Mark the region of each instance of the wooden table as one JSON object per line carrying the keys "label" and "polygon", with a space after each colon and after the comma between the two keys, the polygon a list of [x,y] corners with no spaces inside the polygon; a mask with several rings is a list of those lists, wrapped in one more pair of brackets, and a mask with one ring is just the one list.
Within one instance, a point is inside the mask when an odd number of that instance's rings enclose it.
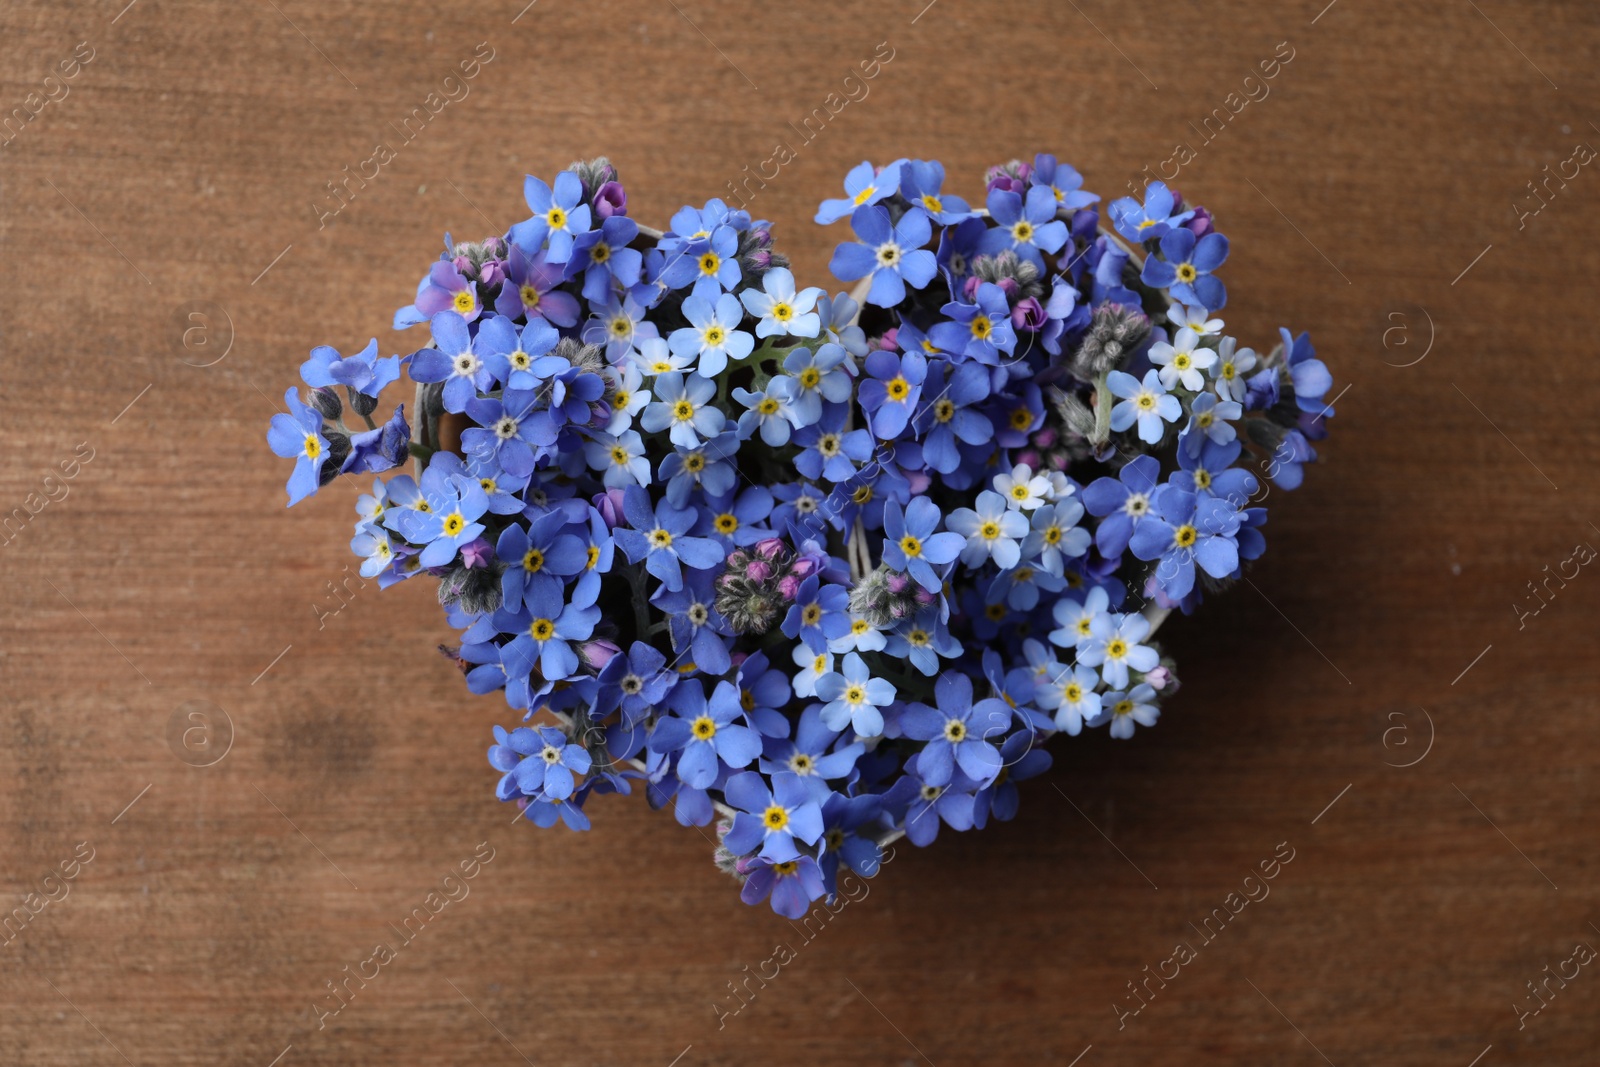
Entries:
{"label": "wooden table", "polygon": [[[1578,3],[1215,3],[929,4],[537,3],[331,5],[292,0],[13,0],[0,9],[0,105],[15,119],[0,157],[1,505],[53,498],[0,547],[5,596],[0,751],[0,881],[7,907],[40,905],[0,952],[0,1065],[701,1064],[1180,1064],[1593,1065],[1600,1040],[1600,969],[1571,961],[1578,943],[1600,947],[1594,577],[1583,567],[1533,616],[1530,588],[1599,537],[1594,320],[1600,174],[1573,161],[1576,146],[1600,144],[1594,8]],[[405,344],[385,327],[446,232],[477,238],[522,217],[521,177],[604,151],[622,168],[635,217],[657,222],[756,170],[783,141],[795,154],[753,199],[804,277],[819,279],[841,233],[810,224],[816,205],[862,157],[939,156],[969,193],[988,163],[1047,149],[1073,161],[1108,198],[1149,167],[1211,207],[1231,240],[1229,326],[1260,346],[1282,325],[1311,330],[1340,390],[1334,434],[1304,490],[1273,508],[1268,555],[1235,592],[1164,632],[1185,683],[1155,731],[1062,743],[1013,824],[900,851],[867,893],[809,932],[738,902],[702,837],[634,798],[597,801],[588,836],[511,824],[483,755],[502,703],[471,696],[432,647],[450,634],[422,583],[383,592],[350,576],[345,493],[288,512],[263,429],[311,345]],[[877,53],[876,78],[845,80]]]}

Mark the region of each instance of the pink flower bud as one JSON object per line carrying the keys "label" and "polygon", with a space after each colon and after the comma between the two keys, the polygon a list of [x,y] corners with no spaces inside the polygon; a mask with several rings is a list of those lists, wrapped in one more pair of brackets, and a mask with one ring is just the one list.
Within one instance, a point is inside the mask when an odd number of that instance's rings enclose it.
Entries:
{"label": "pink flower bud", "polygon": [[1038,431],[1033,437],[1033,442],[1039,449],[1050,449],[1056,444],[1058,437],[1055,428],[1047,426]]}
{"label": "pink flower bud", "polygon": [[614,643],[605,639],[598,639],[586,643],[580,646],[580,653],[586,665],[593,669],[598,670],[606,666],[622,650]]}
{"label": "pink flower bud", "polygon": [[1043,328],[1048,317],[1042,304],[1035,297],[1028,297],[1019,302],[1012,310],[1011,315],[1013,324],[1016,328],[1036,331]]}
{"label": "pink flower bud", "polygon": [[619,488],[613,488],[593,497],[591,502],[604,521],[608,530],[613,530],[624,522],[623,511],[624,492]]}
{"label": "pink flower bud", "polygon": [[622,216],[627,214],[626,194],[621,184],[615,181],[607,181],[600,186],[593,198],[593,206],[596,214],[601,221],[614,216]]}
{"label": "pink flower bud", "polygon": [[768,538],[756,543],[753,548],[756,553],[767,560],[773,559],[783,552],[786,546],[780,538]]}
{"label": "pink flower bud", "polygon": [[788,574],[798,580],[803,580],[809,577],[819,569],[819,562],[813,558],[807,557],[796,560],[790,567]]}
{"label": "pink flower bud", "polygon": [[896,573],[890,573],[887,578],[886,583],[890,592],[897,595],[903,592],[909,583],[907,576]]}
{"label": "pink flower bud", "polygon": [[769,579],[774,572],[772,565],[767,560],[751,560],[745,568],[744,573],[751,581],[763,582]]}
{"label": "pink flower bud", "polygon": [[979,287],[982,283],[981,279],[974,275],[967,278],[963,284],[963,297],[969,302],[974,301]]}
{"label": "pink flower bud", "polygon": [[929,592],[919,587],[914,595],[914,599],[919,605],[926,606],[935,602],[935,594]]}
{"label": "pink flower bud", "polygon": [[1040,454],[1035,450],[1029,449],[1022,452],[1018,453],[1016,458],[1017,462],[1025,464],[1035,470],[1041,469]]}
{"label": "pink flower bud", "polygon": [[1158,692],[1164,689],[1172,680],[1170,671],[1166,667],[1159,666],[1146,674],[1144,681]]}
{"label": "pink flower bud", "polygon": [[487,566],[494,558],[494,550],[492,544],[484,538],[480,537],[463,546],[461,550],[463,561],[467,568],[481,568]]}
{"label": "pink flower bud", "polygon": [[932,478],[924,468],[913,472],[906,472],[906,478],[909,484],[912,496],[919,496],[925,494],[932,484]]}
{"label": "pink flower bud", "polygon": [[777,587],[784,599],[792,601],[795,597],[801,584],[801,580],[792,576],[786,576],[778,580]]}

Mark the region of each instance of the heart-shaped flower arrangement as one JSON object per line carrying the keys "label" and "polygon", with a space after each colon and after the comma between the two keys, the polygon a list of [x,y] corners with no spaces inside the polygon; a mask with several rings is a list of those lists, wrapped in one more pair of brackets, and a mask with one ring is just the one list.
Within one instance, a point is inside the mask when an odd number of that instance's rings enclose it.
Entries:
{"label": "heart-shaped flower arrangement", "polygon": [[[719,824],[718,864],[744,882],[743,898],[793,917],[836,888],[840,865],[871,876],[891,838],[927,846],[944,825],[961,832],[1015,814],[1019,781],[1050,766],[1043,740],[1104,725],[1119,739],[1153,723],[1178,679],[1149,636],[1173,606],[1187,614],[1264,551],[1265,487],[1295,488],[1324,428],[1331,377],[1303,333],[1260,356],[1223,332],[1225,240],[1208,214],[1159,183],[1110,205],[1108,231],[1075,169],[1043,155],[989,169],[983,211],[945,190],[938,162],[861,163],[815,217],[822,224],[848,219],[857,240],[838,245],[830,267],[856,296],[798,286],[766,223],[718,199],[678,211],[665,234],[635,224],[613,166],[601,159],[524,186],[532,216],[497,238],[447,246],[393,325],[428,327],[433,343],[403,358],[316,348],[301,369],[310,404],[291,387],[267,437],[275,453],[297,460],[288,484],[291,505],[341,474],[379,473],[415,457],[418,476],[398,474],[360,497],[353,549],[382,586],[430,573],[460,645],[448,650],[476,694],[497,692],[531,724],[494,732],[498,793],[538,825],[587,829],[586,800],[636,783],[686,825]],[[416,442],[400,405],[381,425],[372,416],[404,364],[415,383]]]}

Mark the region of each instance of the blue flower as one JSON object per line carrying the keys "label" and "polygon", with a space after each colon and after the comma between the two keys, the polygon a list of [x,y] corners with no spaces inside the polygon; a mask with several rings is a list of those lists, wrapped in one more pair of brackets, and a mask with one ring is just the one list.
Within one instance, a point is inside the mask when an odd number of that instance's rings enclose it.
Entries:
{"label": "blue flower", "polygon": [[814,309],[818,298],[824,293],[821,288],[813,287],[797,292],[792,272],[787,268],[773,267],[762,276],[762,291],[752,288],[744,289],[739,298],[748,312],[759,320],[756,330],[757,337],[788,336],[815,338],[821,330],[820,317]]}
{"label": "blue flower", "polygon": [[632,352],[643,350],[647,342],[659,339],[658,327],[652,322],[644,321],[649,308],[629,294],[618,299],[614,299],[603,305],[591,305],[591,318],[586,321],[581,332],[585,343],[605,346],[607,360],[613,364],[619,363]]}
{"label": "blue flower", "polygon": [[946,303],[941,309],[951,320],[935,324],[928,333],[930,341],[940,349],[992,366],[999,366],[999,352],[1012,353],[1016,343],[1007,298],[998,285],[983,281],[976,290],[974,303],[969,304],[956,300]]}
{"label": "blue flower", "polygon": [[819,804],[800,777],[786,771],[772,776],[772,790],[768,788],[762,775],[756,772],[746,772],[729,778],[724,790],[725,799],[738,811],[722,844],[736,855],[749,855],[759,850],[760,858],[776,863],[796,860],[801,856],[795,841],[808,845],[816,845],[823,833],[823,820]]}
{"label": "blue flower", "polygon": [[436,348],[420,350],[411,357],[410,372],[412,379],[420,383],[446,382],[442,397],[445,410],[455,413],[465,412],[466,404],[480,392],[488,392],[494,379],[489,367],[475,350],[474,341],[464,320],[453,312],[438,312],[429,321]]}
{"label": "blue flower", "polygon": [[1005,497],[996,492],[985,490],[978,495],[975,508],[960,508],[952,511],[946,522],[947,528],[967,539],[959,559],[968,568],[978,568],[991,559],[1004,571],[1014,567],[1021,561],[1020,541],[1029,533],[1029,520],[1023,513],[1009,508]]}
{"label": "blue flower", "polygon": [[381,529],[365,529],[357,532],[350,542],[351,552],[365,558],[359,570],[362,577],[373,578],[392,564],[394,559],[393,547],[387,532]]}
{"label": "blue flower", "polygon": [[925,784],[939,786],[949,784],[957,764],[968,777],[985,786],[992,782],[1002,767],[1000,753],[993,741],[1002,736],[1011,723],[1011,712],[1004,701],[991,698],[973,703],[972,679],[953,671],[946,671],[935,682],[936,709],[920,703],[909,704],[901,720],[904,736],[927,742],[916,759]]}
{"label": "blue flower", "polygon": [[638,432],[630,429],[613,438],[609,443],[602,440],[592,440],[584,444],[584,453],[590,469],[602,472],[602,484],[608,488],[651,484],[651,473],[644,443]]}
{"label": "blue flower", "polygon": [[1082,664],[1066,666],[1057,664],[1050,674],[1036,688],[1035,701],[1041,709],[1054,712],[1055,727],[1071,736],[1078,736],[1086,722],[1096,719],[1101,712],[1101,697],[1096,691],[1099,681],[1096,670]]}
{"label": "blue flower", "polygon": [[627,246],[638,236],[638,224],[626,216],[614,215],[604,220],[600,228],[581,235],[574,242],[572,260],[576,269],[584,272],[583,296],[592,303],[603,303],[611,296],[613,281],[627,291],[638,284],[642,262],[642,253]]}
{"label": "blue flower", "polygon": [[779,376],[770,380],[766,389],[757,393],[737,386],[732,391],[733,398],[748,409],[738,420],[738,433],[741,440],[747,440],[759,430],[763,442],[773,448],[787,444],[797,418],[790,402],[794,379]]}
{"label": "blue flower", "polygon": [[882,349],[877,349],[868,354],[865,365],[867,376],[858,387],[858,400],[863,410],[869,414],[872,431],[879,440],[887,441],[896,439],[906,427],[919,399],[927,372],[927,360],[918,352],[907,352],[901,355]]}
{"label": "blue flower", "polygon": [[[1024,563],[1012,569],[1003,571],[993,579],[985,599],[991,603],[1005,602],[1009,607],[1019,611],[1031,611],[1039,602],[1041,590],[1053,593],[1059,592],[1066,587],[1066,579],[1044,568]],[[1083,536],[1083,543],[1087,547],[1089,535],[1086,530],[1078,530]]]}
{"label": "blue flower", "polygon": [[494,624],[501,632],[517,634],[507,645],[503,654],[508,666],[508,674],[527,676],[536,662],[544,680],[556,683],[572,676],[579,668],[579,659],[569,642],[588,640],[601,617],[601,609],[595,605],[599,582],[579,582],[569,590],[572,600],[566,603],[563,589],[557,584],[537,584],[527,590],[525,608],[514,613],[503,608],[495,613]]}
{"label": "blue flower", "polygon": [[670,590],[680,590],[683,580],[680,562],[696,570],[709,570],[723,560],[722,547],[715,540],[686,536],[695,521],[695,512],[675,508],[664,501],[652,509],[649,493],[641,487],[631,486],[624,490],[624,513],[631,527],[617,526],[612,535],[633,564],[644,562],[647,571],[658,578]]}
{"label": "blue flower", "polygon": [[307,385],[314,387],[342,385],[367,396],[376,398],[384,387],[398,379],[400,371],[400,360],[398,356],[378,358],[378,342],[374,337],[362,351],[347,358],[341,356],[336,349],[329,346],[319,346],[312,349],[309,358],[300,368],[302,379]]}
{"label": "blue flower", "polygon": [[849,797],[830,791],[822,803],[824,849],[818,860],[829,895],[836,893],[838,870],[841,863],[862,877],[873,877],[882,866],[882,853],[879,845],[870,837],[856,832],[880,819],[882,812],[882,797],[870,793]]}
{"label": "blue flower", "polygon": [[1159,664],[1159,654],[1152,648],[1140,643],[1149,633],[1149,623],[1141,614],[1101,614],[1092,621],[1090,638],[1078,648],[1078,662],[1087,666],[1098,667],[1103,681],[1113,688],[1126,687],[1130,669],[1141,672],[1153,670]]}
{"label": "blue flower", "polygon": [[1083,178],[1071,165],[1057,162],[1055,156],[1048,154],[1036,154],[1033,171],[1029,179],[1032,185],[1049,189],[1060,209],[1070,213],[1100,200],[1098,195],[1082,189]]}
{"label": "blue flower", "polygon": [[1158,181],[1147,184],[1143,205],[1131,197],[1119,198],[1108,207],[1109,215],[1118,233],[1128,240],[1136,242],[1161,238],[1193,217],[1193,210],[1173,214],[1177,199],[1164,183]]}
{"label": "blue flower", "polygon": [[1153,368],[1147,371],[1142,382],[1126,372],[1113,370],[1107,375],[1106,384],[1114,396],[1122,398],[1112,409],[1110,423],[1111,429],[1118,432],[1126,431],[1136,423],[1139,439],[1152,446],[1160,441],[1165,429],[1164,423],[1175,422],[1182,414],[1182,405],[1178,398],[1170,394],[1160,382],[1159,372]]}
{"label": "blue flower", "polygon": [[[1201,497],[1172,485],[1162,487],[1154,497],[1152,514],[1133,535],[1129,546],[1135,557],[1146,561],[1159,560],[1155,576],[1163,591],[1174,601],[1186,597],[1194,586],[1196,564],[1213,578],[1220,579],[1233,575],[1239,569],[1239,555],[1236,537],[1242,518],[1232,503],[1214,496]],[[1126,682],[1111,682],[1120,687]]]}
{"label": "blue flower", "polygon": [[839,344],[829,342],[812,349],[798,346],[786,356],[783,365],[785,380],[790,383],[789,398],[795,427],[811,426],[821,418],[824,401],[837,404],[849,401],[853,390],[850,375],[844,368],[849,353]]}
{"label": "blue flower", "polygon": [[562,357],[548,354],[559,341],[559,333],[544,319],[536,316],[531,318],[520,333],[508,318],[496,315],[486,319],[480,326],[475,346],[493,378],[511,389],[535,389],[552,377],[570,369],[571,364]]}
{"label": "blue flower", "polygon": [[1150,512],[1150,499],[1158,484],[1160,462],[1153,456],[1141,455],[1125,464],[1116,478],[1100,477],[1083,491],[1083,501],[1090,514],[1103,519],[1095,531],[1095,543],[1102,556],[1113,558],[1121,555],[1138,525]]}
{"label": "blue flower", "polygon": [[735,722],[741,715],[737,688],[727,681],[719,682],[708,702],[699,679],[682,681],[667,698],[672,714],[658,718],[649,741],[650,750],[663,754],[681,751],[676,772],[684,784],[694,789],[707,789],[717,780],[721,763],[737,770],[747,766],[760,755],[761,739],[757,731]]}
{"label": "blue flower", "polygon": [[1243,410],[1241,405],[1231,400],[1219,399],[1216,394],[1207,393],[1194,397],[1190,405],[1191,417],[1180,438],[1182,446],[1181,454],[1195,455],[1207,444],[1222,446],[1235,441],[1237,433],[1231,422],[1242,417]]}
{"label": "blue flower", "polygon": [[922,437],[923,458],[931,469],[946,474],[955,471],[962,461],[957,441],[975,445],[991,439],[995,430],[988,418],[969,407],[988,398],[990,392],[989,373],[977,364],[970,363],[952,366],[941,359],[931,363],[924,391],[933,397],[917,415],[916,422]]}
{"label": "blue flower", "polygon": [[711,379],[721,373],[730,360],[744,360],[754,348],[754,338],[748,333],[737,329],[743,318],[743,311],[738,298],[722,290],[715,280],[701,279],[682,306],[682,313],[692,325],[672,331],[667,341],[673,353],[693,357],[698,373]]}
{"label": "blue flower", "polygon": [[587,232],[591,224],[591,209],[583,201],[583,183],[573,171],[562,171],[556,178],[554,190],[538,177],[527,175],[523,195],[534,216],[511,227],[509,237],[529,255],[536,255],[548,240],[549,246],[548,259],[550,263],[565,264],[571,258],[575,234]]}
{"label": "blue flower", "polygon": [[793,443],[803,449],[795,458],[795,467],[807,478],[825,478],[830,481],[843,482],[854,476],[858,464],[866,462],[873,452],[872,436],[866,429],[844,430],[849,415],[848,404],[827,404],[820,419],[813,425],[805,426],[794,434]]}
{"label": "blue flower", "polygon": [[1019,731],[1006,739],[1000,750],[1003,767],[995,782],[978,794],[976,800],[975,824],[982,826],[989,811],[1000,821],[1008,821],[1015,817],[1020,803],[1020,793],[1016,783],[1036,776],[1049,769],[1053,762],[1049,753],[1037,745],[1037,736],[1028,731]]}
{"label": "blue flower", "polygon": [[906,201],[925,210],[933,220],[943,226],[953,225],[973,216],[969,204],[957,195],[941,193],[946,171],[940,161],[906,161],[901,172],[900,193]]}
{"label": "blue flower", "polygon": [[601,717],[620,708],[624,721],[629,724],[638,723],[678,682],[673,672],[666,668],[666,656],[646,642],[635,641],[627,653],[614,655],[599,672],[594,711]]}
{"label": "blue flower", "polygon": [[964,648],[941,621],[941,611],[936,605],[925,609],[899,622],[886,638],[884,652],[892,658],[906,660],[923,675],[931,677],[938,672],[940,657],[954,659],[962,654]]}
{"label": "blue flower", "polygon": [[748,721],[766,738],[782,738],[789,736],[790,720],[778,709],[787,707],[791,699],[792,691],[788,675],[781,670],[770,667],[765,653],[756,652],[744,660],[737,671],[736,684],[739,688],[740,702]]}
{"label": "blue flower", "polygon": [[1081,601],[1071,596],[1057,600],[1052,609],[1052,615],[1059,628],[1050,632],[1048,636],[1051,643],[1064,648],[1079,648],[1093,637],[1096,622],[1105,615],[1109,606],[1109,594],[1105,588],[1098,587],[1088,590]]}
{"label": "blue flower", "polygon": [[772,531],[762,525],[767,521],[773,509],[774,499],[771,491],[763,487],[751,485],[736,494],[731,489],[723,493],[707,493],[695,531],[698,535],[715,537],[727,548],[747,546],[772,536]]}
{"label": "blue flower", "polygon": [[1180,450],[1178,457],[1180,469],[1169,474],[1169,484],[1202,497],[1221,497],[1239,509],[1257,491],[1258,483],[1254,475],[1244,469],[1231,466],[1241,454],[1242,444],[1236,440],[1220,445],[1200,435],[1201,446],[1192,452],[1186,449]]}
{"label": "blue flower", "polygon": [[980,251],[987,253],[1011,251],[1039,268],[1044,269],[1043,253],[1053,253],[1061,249],[1068,239],[1068,230],[1065,222],[1056,219],[1057,204],[1052,190],[1044,186],[1033,186],[1028,190],[1026,199],[1016,193],[997,188],[990,190],[987,202],[990,215],[996,225],[987,232],[980,244]]}
{"label": "blue flower", "polygon": [[1180,226],[1162,237],[1160,245],[1163,258],[1147,257],[1140,278],[1145,284],[1160,288],[1169,288],[1172,296],[1186,304],[1201,306],[1212,311],[1222,309],[1226,303],[1226,291],[1224,285],[1210,273],[1226,260],[1229,249],[1227,238],[1213,231],[1197,240],[1192,230]]}
{"label": "blue flower", "polygon": [[[440,567],[452,562],[462,546],[476,539],[485,529],[477,520],[487,511],[488,501],[480,486],[471,479],[438,478],[429,486],[430,479],[424,475],[426,511],[416,510],[411,517],[391,511],[384,522],[412,543],[426,546],[419,557],[422,567]],[[409,517],[409,522],[401,525]]]}
{"label": "blue flower", "polygon": [[738,451],[738,434],[730,429],[693,448],[678,448],[663,460],[658,475],[667,482],[666,499],[673,507],[686,507],[693,489],[697,487],[716,496],[732,489],[739,475],[730,458]]}
{"label": "blue flower", "polygon": [[575,775],[587,774],[593,764],[590,755],[581,745],[571,743],[563,732],[550,726],[519,727],[509,734],[497,725],[494,729],[497,744],[489,748],[489,762],[506,773],[499,790],[505,790],[508,783],[514,784],[517,792],[526,796],[538,796],[560,801],[572,796],[575,788]]}
{"label": "blue flower", "polygon": [[[771,738],[767,740],[759,767],[766,774],[789,772],[817,786],[823,786],[825,781],[843,779],[848,776],[864,751],[864,745],[857,740],[829,751],[840,736],[840,731],[830,728],[822,721],[820,705],[812,704],[800,715],[793,740]],[[782,692],[786,700],[789,691],[786,682]],[[816,791],[826,793],[826,788]]]}
{"label": "blue flower", "polygon": [[1297,405],[1302,412],[1326,412],[1326,417],[1332,417],[1333,411],[1323,403],[1323,397],[1332,385],[1331,374],[1323,362],[1317,359],[1308,334],[1304,332],[1293,338],[1288,329],[1280,327],[1283,349]]}
{"label": "blue flower", "polygon": [[1022,545],[1022,557],[1036,560],[1052,575],[1062,575],[1066,557],[1078,557],[1084,555],[1090,544],[1091,536],[1088,530],[1077,524],[1084,514],[1085,506],[1076,499],[1067,499],[1052,505],[1048,504],[1034,511],[1031,523],[1031,529]]}
{"label": "blue flower", "polygon": [[819,575],[813,574],[801,583],[792,603],[781,624],[781,632],[791,638],[797,638],[814,651],[823,651],[831,641],[844,635],[850,630],[849,609],[849,591],[843,586],[830,583],[823,585]]}
{"label": "blue flower", "polygon": [[826,225],[852,214],[862,206],[875,204],[895,194],[901,187],[901,161],[895,161],[877,172],[869,161],[863,161],[847,173],[844,183],[845,198],[823,200],[814,219],[816,223]]}
{"label": "blue flower", "polygon": [[475,397],[466,403],[467,414],[480,426],[462,430],[462,445],[473,456],[492,460],[508,473],[520,477],[530,476],[535,468],[535,447],[542,449],[558,440],[558,428],[548,409],[535,410],[541,396],[534,391],[507,388],[500,397]]}
{"label": "blue flower", "polygon": [[816,680],[816,697],[826,702],[821,713],[822,721],[828,728],[841,731],[849,725],[859,737],[877,737],[884,733],[884,719],[881,709],[895,700],[896,690],[894,685],[883,679],[872,677],[871,672],[859,655],[852,652],[844,656],[839,669],[824,674]]}
{"label": "blue flower", "polygon": [[667,616],[673,648],[678,652],[681,663],[690,663],[709,676],[720,676],[730,669],[731,663],[725,637],[732,637],[732,631],[725,619],[714,607],[715,595],[712,578],[709,572],[699,571],[690,574],[680,589],[673,591],[662,586],[650,599]]}
{"label": "blue flower", "polygon": [[884,507],[884,530],[886,537],[882,553],[883,562],[893,570],[905,572],[923,589],[935,593],[941,589],[942,579],[932,568],[952,563],[960,554],[967,540],[957,532],[936,533],[941,517],[938,507],[929,499],[920,496],[912,499],[903,511],[898,501],[892,501]]}
{"label": "blue flower", "polygon": [[655,401],[645,408],[639,424],[650,433],[668,429],[671,443],[687,448],[697,447],[703,438],[711,438],[721,432],[727,418],[721,410],[710,403],[716,393],[716,383],[697,373],[668,372],[659,376],[654,385]]}
{"label": "blue flower", "polygon": [[795,860],[773,863],[761,861],[751,868],[739,896],[745,904],[754,905],[770,897],[772,911],[788,919],[798,919],[805,915],[812,902],[823,896],[827,891],[818,862],[809,856],[801,855]]}
{"label": "blue flower", "polygon": [[705,280],[722,289],[731,290],[738,286],[742,278],[742,271],[737,256],[739,241],[738,232],[730,226],[718,225],[706,237],[696,237],[685,241],[672,254],[662,273],[661,280],[668,288],[679,289]]}
{"label": "blue flower", "polygon": [[373,429],[350,434],[350,451],[341,467],[341,473],[376,473],[391,469],[405,462],[409,455],[411,432],[404,415],[404,405],[400,404],[384,424]]}
{"label": "blue flower", "polygon": [[854,281],[871,275],[872,283],[865,302],[879,307],[894,307],[905,299],[907,283],[920,290],[932,280],[938,268],[934,254],[923,247],[931,238],[931,227],[927,215],[919,208],[912,208],[893,226],[888,211],[879,206],[863,206],[854,212],[850,221],[860,243],[843,243],[837,247],[830,263],[830,271],[842,281]]}
{"label": "blue flower", "polygon": [[1135,731],[1135,723],[1147,727],[1154,726],[1159,716],[1155,691],[1151,685],[1140,683],[1127,692],[1108,692],[1103,695],[1103,716],[1109,717],[1111,737],[1122,739],[1131,738]]}
{"label": "blue flower", "polygon": [[919,847],[926,847],[936,839],[941,822],[955,830],[963,832],[973,827],[975,815],[975,793],[979,786],[958,769],[952,776],[949,784],[941,786],[929,783],[923,775],[920,754],[907,764],[905,776],[895,788],[900,793],[909,794],[911,799],[904,816],[904,827],[907,839]]}
{"label": "blue flower", "polygon": [[587,560],[586,546],[580,537],[565,532],[567,517],[561,510],[534,517],[527,528],[513,521],[500,535],[496,547],[496,557],[507,567],[500,578],[505,609],[514,611],[524,606],[535,590],[545,585],[560,591],[567,579],[583,571]]}

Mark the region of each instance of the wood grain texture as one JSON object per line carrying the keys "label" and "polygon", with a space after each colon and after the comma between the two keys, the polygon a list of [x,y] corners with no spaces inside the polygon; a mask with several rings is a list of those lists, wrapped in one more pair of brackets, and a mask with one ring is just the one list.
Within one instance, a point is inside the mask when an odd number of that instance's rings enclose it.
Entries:
{"label": "wood grain texture", "polygon": [[[0,549],[0,908],[56,894],[0,952],[0,1065],[658,1064],[809,1063],[1592,1065],[1600,1039],[1600,972],[1588,965],[1520,1028],[1514,1005],[1581,940],[1600,947],[1594,574],[1584,570],[1520,628],[1512,605],[1583,542],[1600,546],[1593,325],[1600,174],[1586,166],[1532,218],[1528,184],[1599,138],[1596,7],[1558,2],[1032,3],[902,0],[876,5],[592,2],[336,5],[290,0],[8,0],[0,9],[0,115],[65,85],[0,151],[0,508],[66,489]],[[1061,745],[1013,824],[901,851],[866,895],[813,935],[739,903],[699,835],[633,799],[601,799],[589,836],[511,825],[483,756],[500,702],[471,698],[432,646],[450,634],[424,587],[362,588],[319,629],[316,609],[346,574],[347,504],[336,492],[288,512],[263,428],[311,345],[403,344],[385,326],[446,231],[478,237],[521,217],[521,177],[604,151],[623,169],[636,218],[657,222],[757,165],[883,41],[895,57],[754,199],[803,275],[820,281],[838,234],[809,223],[817,201],[862,157],[939,156],[968,192],[988,163],[1047,149],[1072,160],[1103,195],[1191,144],[1177,185],[1211,207],[1231,239],[1229,327],[1263,345],[1280,324],[1310,330],[1344,392],[1325,461],[1272,514],[1269,553],[1244,587],[1164,632],[1186,681],[1158,728],[1123,744],[1100,735]],[[323,229],[314,206],[483,41],[495,58]],[[168,741],[172,716],[198,709],[232,722],[231,750],[211,767],[186,766]],[[1295,858],[1211,943],[1192,930],[1285,841]],[[494,856],[410,944],[394,932],[483,841]],[[1283,41],[1295,58],[1207,144],[1196,130]],[[311,1008],[382,940],[404,947],[323,1029]],[[1197,956],[1120,1029],[1115,1005],[1182,940]],[[781,943],[796,957],[720,1029],[714,1008]],[[68,885],[44,880],[83,842],[94,856]],[[212,315],[211,349],[183,345],[185,315]],[[94,55],[68,82],[45,82],[83,41]],[[44,483],[82,444],[93,456],[69,481]]]}

